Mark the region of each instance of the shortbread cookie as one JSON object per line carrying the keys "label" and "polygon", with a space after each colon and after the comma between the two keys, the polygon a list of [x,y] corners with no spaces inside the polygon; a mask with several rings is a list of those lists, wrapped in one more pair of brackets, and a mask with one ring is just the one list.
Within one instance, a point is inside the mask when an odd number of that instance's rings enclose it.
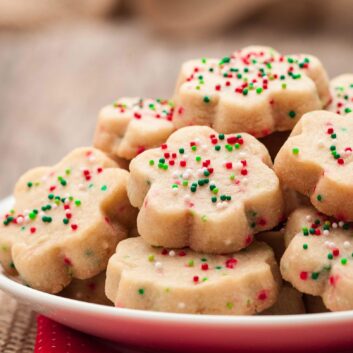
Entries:
{"label": "shortbread cookie", "polygon": [[29,171],[21,177],[15,187],[14,194],[16,201],[14,209],[5,215],[0,226],[0,261],[5,270],[13,273],[16,269],[25,283],[31,287],[53,293],[59,292],[70,283],[73,278],[84,279],[91,278],[105,269],[108,261],[118,242],[126,237],[129,229],[135,222],[136,212],[129,203],[126,190],[128,171],[117,168],[115,163],[99,151],[92,148],[79,148],[68,154],[62,161],[51,167],[40,167]]}
{"label": "shortbread cookie", "polygon": [[172,122],[174,106],[172,101],[168,100],[162,100],[144,99],[143,98],[121,98],[114,103],[103,108],[100,112],[94,138],[94,146],[116,157],[130,160],[143,151],[150,148],[156,147],[163,143],[173,131],[174,127]]}
{"label": "shortbread cookie", "polygon": [[308,295],[307,294],[302,297],[304,297],[304,301],[307,313],[320,313],[329,312],[329,311],[325,306],[323,302],[321,297],[317,296],[314,296]]}
{"label": "shortbread cookie", "polygon": [[105,284],[106,274],[104,270],[102,273],[92,278],[84,280],[73,279],[69,286],[68,286],[59,294],[65,297],[81,301],[90,302],[90,303],[106,305],[112,305],[108,299],[105,294]]}
{"label": "shortbread cookie", "polygon": [[352,227],[349,223],[339,222],[333,219],[318,213],[314,208],[303,208],[295,211],[289,218],[286,229],[286,240],[289,244],[281,260],[281,271],[283,278],[291,283],[295,288],[304,293],[316,296],[321,296],[326,307],[332,311],[349,310],[353,309],[353,246]]}
{"label": "shortbread cookie", "polygon": [[276,303],[271,307],[262,312],[261,315],[288,315],[305,314],[306,312],[303,300],[303,295],[289,284],[286,282],[280,290]]}
{"label": "shortbread cookie", "polygon": [[353,181],[351,177],[353,173],[353,143],[352,139],[353,133],[353,119],[344,119],[340,116],[326,111],[315,111],[305,115],[293,130],[291,135],[278,154],[275,160],[275,171],[284,185],[310,197],[311,202],[319,211],[343,220],[353,220]]}
{"label": "shortbread cookie", "polygon": [[276,262],[271,249],[264,243],[255,242],[243,251],[234,254],[224,255],[209,255],[196,253],[188,249],[176,249],[156,248],[149,245],[141,237],[127,239],[120,243],[117,248],[116,254],[110,258],[107,270],[106,291],[107,297],[118,307],[171,312],[207,314],[249,315],[260,312],[274,304],[277,298],[280,284],[280,279]]}
{"label": "shortbread cookie", "polygon": [[329,84],[326,72],[317,57],[302,54],[282,55],[270,47],[249,46],[221,59],[209,59],[203,58],[186,62],[182,67],[178,80],[175,95],[175,107],[174,122],[177,127],[192,125],[207,125],[222,133],[246,132],[258,137],[266,136],[273,132],[291,130],[304,113],[326,107],[330,100]]}
{"label": "shortbread cookie", "polygon": [[249,245],[253,239],[253,234],[273,228],[282,219],[283,201],[278,179],[271,167],[271,160],[265,147],[249,134],[226,135],[217,133],[211,128],[204,126],[196,126],[181,129],[173,133],[162,147],[146,151],[133,159],[130,165],[130,176],[128,186],[128,194],[132,205],[140,208],[137,223],[139,233],[150,245],[178,248],[189,247],[196,251],[211,253],[227,253],[237,251]]}
{"label": "shortbread cookie", "polygon": [[332,100],[328,108],[331,111],[341,115],[346,115],[353,112],[353,74],[343,74],[333,79],[330,84]]}

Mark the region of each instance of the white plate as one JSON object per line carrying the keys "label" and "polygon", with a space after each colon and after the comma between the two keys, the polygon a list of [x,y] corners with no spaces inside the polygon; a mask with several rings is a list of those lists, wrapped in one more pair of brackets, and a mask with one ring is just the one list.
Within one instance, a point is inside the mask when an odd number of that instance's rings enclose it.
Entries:
{"label": "white plate", "polygon": [[[220,352],[240,350],[282,351],[312,350],[329,351],[353,347],[353,311],[331,313],[283,316],[253,316],[247,317],[179,314],[150,312],[110,307],[87,303],[64,298],[41,292],[24,286],[0,274],[0,289],[14,296],[20,301],[30,305],[34,310],[70,327],[110,340],[140,347],[165,349],[171,351],[207,352],[211,351]],[[12,199],[8,198],[0,202],[0,213],[11,207]]]}

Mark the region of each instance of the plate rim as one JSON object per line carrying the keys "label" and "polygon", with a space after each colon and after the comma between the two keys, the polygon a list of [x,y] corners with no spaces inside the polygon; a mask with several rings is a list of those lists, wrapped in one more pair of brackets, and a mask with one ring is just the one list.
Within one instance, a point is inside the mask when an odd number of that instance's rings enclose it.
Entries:
{"label": "plate rim", "polygon": [[[327,325],[337,323],[353,322],[353,310],[336,312],[302,314],[290,315],[255,315],[249,316],[196,314],[174,313],[141,310],[125,308],[118,308],[80,301],[51,294],[28,287],[15,281],[8,277],[0,270],[0,289],[17,298],[25,300],[30,306],[34,303],[68,310],[76,312],[86,312],[91,314],[106,315],[113,317],[132,320],[136,319],[155,320],[171,324],[180,324],[211,325],[264,327],[288,325],[300,327],[309,326],[313,324]],[[14,201],[13,196],[9,196],[0,200],[0,213]]]}

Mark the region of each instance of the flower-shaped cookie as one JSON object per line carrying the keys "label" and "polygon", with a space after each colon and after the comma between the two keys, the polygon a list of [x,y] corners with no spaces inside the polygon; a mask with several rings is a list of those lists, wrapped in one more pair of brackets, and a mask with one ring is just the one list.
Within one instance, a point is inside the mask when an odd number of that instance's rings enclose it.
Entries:
{"label": "flower-shaped cookie", "polygon": [[274,304],[277,298],[281,280],[276,262],[272,250],[264,243],[255,242],[245,250],[238,253],[226,255],[208,255],[194,252],[189,249],[175,250],[163,248],[156,248],[147,244],[141,237],[125,239],[118,245],[116,253],[111,258],[108,263],[106,284],[106,296],[118,307],[132,308],[143,310],[206,314],[248,315],[260,312]]}
{"label": "flower-shaped cookie", "polygon": [[322,297],[326,307],[332,311],[349,310],[353,310],[353,248],[352,225],[342,221],[338,221],[318,213],[313,207],[297,209],[289,218],[285,232],[285,236],[288,246],[281,260],[281,272],[284,279],[292,283],[292,285],[300,291],[309,294]]}
{"label": "flower-shaped cookie", "polygon": [[306,114],[294,128],[290,137],[279,152],[275,160],[274,168],[281,181],[290,188],[310,197],[311,202],[319,211],[343,220],[353,220],[353,146],[353,120],[344,118],[331,112],[323,111],[317,111]]}
{"label": "flower-shaped cookie", "polygon": [[271,160],[265,147],[252,136],[247,134],[223,135],[206,126],[195,126],[180,129],[173,133],[162,147],[144,152],[131,161],[130,168],[130,176],[128,186],[128,194],[132,205],[140,208],[137,223],[139,233],[150,245],[178,248],[189,246],[194,250],[209,253],[228,253],[242,249],[251,243],[254,233],[272,228],[281,220],[283,208],[282,196],[278,179],[271,168]]}
{"label": "flower-shaped cookie", "polygon": [[98,150],[91,148],[80,148],[71,152],[61,161],[52,167],[40,167],[29,171],[21,177],[15,187],[14,194],[16,201],[14,209],[4,216],[0,226],[0,262],[7,272],[18,273],[27,285],[48,292],[57,293],[70,283],[73,278],[84,279],[91,278],[105,269],[109,258],[114,251],[118,242],[126,237],[129,229],[135,222],[136,213],[129,203],[126,190],[128,171],[117,168],[115,163]]}
{"label": "flower-shaped cookie", "polygon": [[257,137],[263,137],[275,131],[291,130],[305,112],[324,108],[330,102],[329,84],[326,72],[318,59],[312,56],[303,54],[283,56],[270,47],[250,46],[238,51],[222,59],[199,59],[186,62],[182,67],[176,87],[174,123],[178,127],[190,125],[207,125],[222,133],[247,132]]}
{"label": "flower-shaped cookie", "polygon": [[112,305],[108,299],[105,294],[105,288],[106,272],[104,271],[96,276],[89,279],[82,280],[78,279],[73,279],[69,286],[59,293],[59,295],[76,300],[105,305]]}
{"label": "flower-shaped cookie", "polygon": [[346,115],[353,112],[353,74],[344,74],[332,79],[330,85],[331,91],[332,101],[327,109],[341,115]]}
{"label": "flower-shaped cookie", "polygon": [[165,141],[174,130],[172,121],[174,108],[174,104],[170,100],[152,99],[144,99],[143,98],[122,98],[118,100],[113,104],[105,107],[100,112],[94,138],[94,146],[115,157],[122,158],[130,160],[143,151],[150,148],[158,146]]}

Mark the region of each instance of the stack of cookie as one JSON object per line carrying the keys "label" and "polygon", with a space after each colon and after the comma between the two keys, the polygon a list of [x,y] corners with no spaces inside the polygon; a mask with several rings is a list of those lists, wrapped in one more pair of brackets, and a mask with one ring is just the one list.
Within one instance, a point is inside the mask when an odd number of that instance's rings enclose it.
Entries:
{"label": "stack of cookie", "polygon": [[[221,59],[200,59],[187,62],[182,66],[173,100],[159,99],[122,98],[100,111],[93,147],[76,149],[55,166],[31,170],[19,179],[15,189],[16,207],[5,215],[0,230],[0,260],[5,270],[33,288],[106,305],[108,299],[118,307],[148,310],[206,314],[252,315],[257,313],[272,314],[305,313],[302,293],[323,297],[325,307],[331,310],[353,309],[353,297],[350,292],[353,247],[349,221],[353,221],[353,183],[350,179],[352,152],[353,123],[341,116],[352,112],[353,77],[345,74],[329,83],[326,72],[318,59],[308,55],[282,55],[268,47],[247,47]],[[322,302],[308,295],[306,302],[309,312],[322,310]],[[276,159],[273,168],[271,157]]]}

